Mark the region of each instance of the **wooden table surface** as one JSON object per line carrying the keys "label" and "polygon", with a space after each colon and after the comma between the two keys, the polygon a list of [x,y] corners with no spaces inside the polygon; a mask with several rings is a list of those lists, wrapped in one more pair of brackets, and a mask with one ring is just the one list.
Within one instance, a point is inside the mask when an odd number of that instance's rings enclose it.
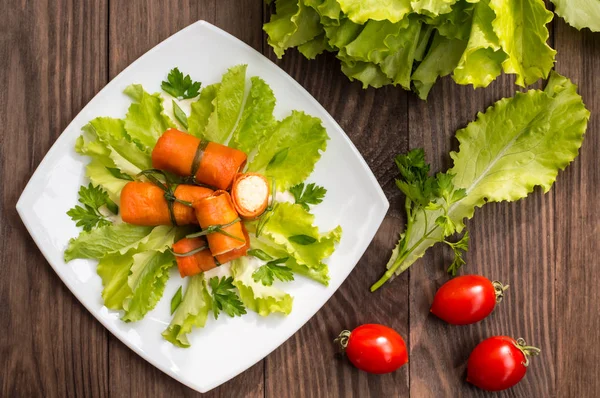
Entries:
{"label": "wooden table surface", "polygon": [[[600,33],[579,32],[556,18],[550,26],[550,43],[558,52],[556,69],[576,82],[592,115],[580,156],[562,173],[548,195],[538,189],[524,201],[485,205],[468,224],[472,244],[463,273],[479,273],[511,284],[508,296],[491,317],[476,325],[453,328],[430,316],[428,310],[435,290],[449,278],[444,271],[451,253],[439,244],[406,273],[373,295],[367,289],[379,277],[404,222],[399,192],[394,186],[393,155],[422,146],[436,171],[450,166],[449,150],[457,148],[454,133],[496,100],[515,93],[514,78],[503,76],[484,90],[455,85],[448,77],[437,84],[426,103],[399,88],[363,89],[343,76],[338,63],[330,54],[309,62],[293,50],[277,61],[261,28],[269,13],[260,0],[30,0],[1,2],[0,55],[0,180],[0,371],[1,397],[57,396],[113,397],[192,396],[197,394],[154,368],[106,331],[63,285],[29,237],[14,208],[24,186],[52,144],[81,108],[125,67],[163,39],[201,18],[233,34],[276,62],[310,92],[343,127],[371,167],[391,202],[390,212],[359,264],[332,299],[296,334],[264,360],[231,381],[210,392],[209,396],[238,397],[368,397],[483,397],[489,395],[465,383],[465,363],[471,349],[482,339],[497,334],[520,336],[543,349],[541,356],[533,359],[526,378],[517,386],[495,397],[593,397],[600,391],[600,213],[596,208],[600,202]],[[333,357],[332,339],[342,329],[370,322],[388,324],[404,336],[410,349],[410,363],[391,375],[370,376]]]}

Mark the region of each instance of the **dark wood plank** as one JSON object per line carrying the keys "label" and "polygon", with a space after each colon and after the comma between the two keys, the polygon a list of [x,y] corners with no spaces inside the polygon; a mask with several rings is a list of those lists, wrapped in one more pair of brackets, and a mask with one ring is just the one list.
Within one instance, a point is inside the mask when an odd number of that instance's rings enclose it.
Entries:
{"label": "dark wood plank", "polygon": [[52,144],[76,114],[107,81],[106,50],[107,0],[73,1],[51,1],[0,2],[0,13],[3,17],[0,38],[0,79],[4,88],[0,91],[0,118],[2,129],[0,140],[0,272],[0,354],[3,366],[0,372],[1,396],[9,397],[24,396],[106,396],[108,388],[107,332],[72,295],[47,263],[26,231],[15,210],[16,202],[30,176]]}
{"label": "dark wood plank", "polygon": [[[399,278],[392,287],[372,295],[369,291],[370,285],[375,282],[382,272],[390,250],[397,238],[402,221],[396,218],[397,210],[391,210],[371,245],[355,269],[341,287],[321,310],[297,333],[266,359],[266,397],[377,397],[408,396],[408,366],[392,374],[377,376],[358,371],[344,359],[337,359],[332,341],[341,330],[354,328],[365,323],[382,323],[394,328],[408,341],[407,278]],[[393,209],[399,208],[397,191],[394,187],[393,155],[407,149],[407,93],[399,89],[390,87],[377,90],[363,90],[359,83],[352,83],[341,73],[339,62],[329,53],[309,62],[295,50],[291,50],[279,61],[265,42],[265,53],[310,92],[339,123],[364,157],[391,200]]]}
{"label": "dark wood plank", "polygon": [[[459,274],[479,274],[511,284],[510,290],[505,300],[489,318],[478,324],[460,327],[448,325],[428,313],[435,291],[450,278],[445,270],[452,258],[449,249],[438,244],[410,269],[410,304],[411,348],[410,367],[411,395],[418,397],[463,396],[488,396],[485,392],[466,383],[466,361],[471,351],[479,341],[494,335],[506,335],[525,338],[527,342],[543,347],[542,355],[534,359],[527,376],[518,386],[496,395],[510,397],[554,396],[555,369],[554,358],[555,343],[554,256],[552,233],[554,229],[553,192],[546,195],[537,190],[526,199],[515,203],[489,204],[478,210],[467,226],[471,234],[471,245],[467,257],[467,264]],[[474,91],[471,87],[458,86],[449,78],[443,79],[432,91],[427,103],[412,97],[409,106],[410,148],[423,147],[434,171],[447,170],[452,164],[448,151],[457,149],[457,142],[454,138],[455,131],[475,119],[477,113],[502,97],[512,96],[517,89],[512,77],[502,76],[488,88]]]}
{"label": "dark wood plank", "polygon": [[[233,0],[205,1],[189,0],[171,1],[167,3],[157,0],[142,0],[138,1],[116,0],[110,2],[109,38],[109,61],[111,78],[155,45],[190,24],[203,19],[227,31],[260,51],[261,47],[262,5],[258,2],[250,0],[239,1]],[[139,357],[111,335],[109,339],[110,365],[110,395],[115,396],[196,396],[195,392],[167,376]],[[226,384],[210,392],[209,396],[259,397],[264,395],[264,366],[262,361]]]}
{"label": "dark wood plank", "polygon": [[555,219],[554,242],[557,254],[556,263],[556,291],[557,311],[556,315],[557,347],[555,360],[557,368],[557,397],[595,397],[600,389],[600,292],[600,270],[599,266],[600,248],[598,237],[600,230],[600,214],[597,209],[600,198],[600,84],[600,33],[592,33],[588,30],[579,32],[559,19],[555,23],[555,43],[559,53],[557,70],[568,76],[576,83],[587,107],[592,112],[587,133],[578,159],[560,176],[555,188]]}

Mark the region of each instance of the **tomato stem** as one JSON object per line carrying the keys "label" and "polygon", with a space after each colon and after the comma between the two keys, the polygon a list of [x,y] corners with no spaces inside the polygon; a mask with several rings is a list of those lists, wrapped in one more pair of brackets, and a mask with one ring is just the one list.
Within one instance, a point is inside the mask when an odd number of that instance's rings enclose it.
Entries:
{"label": "tomato stem", "polygon": [[530,366],[529,365],[529,357],[531,356],[535,356],[539,355],[541,351],[539,348],[532,346],[528,346],[523,338],[518,338],[515,343],[515,346],[523,353],[525,358],[525,362],[522,364],[526,367]]}
{"label": "tomato stem", "polygon": [[340,352],[340,353],[344,353],[346,348],[348,344],[349,338],[351,334],[352,333],[348,330],[343,330],[334,341],[334,342],[337,346]]}
{"label": "tomato stem", "polygon": [[492,284],[494,288],[496,297],[496,303],[500,303],[502,300],[504,296],[504,292],[509,288],[509,285],[504,285],[499,281],[493,281]]}

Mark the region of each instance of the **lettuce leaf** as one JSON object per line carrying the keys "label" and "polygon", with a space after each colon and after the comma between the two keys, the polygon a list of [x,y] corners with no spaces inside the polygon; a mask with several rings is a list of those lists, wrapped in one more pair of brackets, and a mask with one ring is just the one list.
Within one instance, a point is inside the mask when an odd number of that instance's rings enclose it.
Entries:
{"label": "lettuce leaf", "polygon": [[165,287],[169,277],[169,270],[173,265],[175,261],[174,256],[168,251],[163,252],[156,250],[150,250],[133,255],[133,263],[130,269],[130,274],[127,281],[132,292],[123,302],[123,309],[125,312],[121,319],[126,322],[138,321],[142,319],[148,311],[154,308],[162,296]]}
{"label": "lettuce leaf", "polygon": [[271,16],[271,20],[263,26],[263,30],[268,34],[268,43],[273,47],[274,51],[278,58],[282,57],[286,49],[306,43],[318,36],[322,31],[319,14],[313,8],[306,6],[302,0],[276,0],[276,13]]}
{"label": "lettuce leaf", "polygon": [[286,315],[291,312],[293,303],[293,298],[288,294],[273,286],[266,286],[259,282],[255,282],[252,276],[255,268],[251,266],[250,259],[246,256],[233,261],[231,267],[231,271],[234,279],[233,283],[239,291],[239,295],[241,300],[246,307],[262,316],[266,316],[275,312],[279,312]]}
{"label": "lettuce leaf", "polygon": [[[143,148],[141,144],[134,142],[125,129],[125,125],[124,120],[107,117],[99,117],[92,120],[82,129],[92,136],[96,137],[112,151],[119,155],[118,159],[115,154],[111,154],[111,158],[117,167],[122,171],[127,173],[128,165],[119,164],[121,158],[123,159],[138,170],[143,170],[152,168],[151,156],[149,152]],[[133,172],[128,174],[135,174],[135,169]]]}
{"label": "lettuce leaf", "polygon": [[453,74],[453,79],[459,84],[467,85],[472,84],[475,88],[480,87],[486,87],[501,74],[502,69],[501,65],[507,56],[500,45],[499,40],[493,29],[492,23],[495,18],[495,14],[489,5],[489,0],[481,0],[475,7],[472,25],[469,40],[466,48]]}
{"label": "lettuce leaf", "polygon": [[426,56],[414,72],[412,76],[415,91],[421,99],[426,99],[429,92],[439,77],[449,75],[457,66],[463,53],[467,43],[459,39],[449,39],[436,32],[430,48]]}
{"label": "lettuce leaf", "polygon": [[395,23],[400,21],[411,12],[411,0],[390,0],[386,1],[378,0],[337,0],[344,14],[355,23],[362,24],[366,23],[369,19],[377,21],[381,21],[386,20]]}
{"label": "lettuce leaf", "polygon": [[133,261],[127,281],[132,293],[123,300],[123,308],[126,312],[121,319],[127,322],[137,321],[143,318],[147,312],[153,309],[162,296],[169,276],[169,270],[175,262],[173,254],[167,250],[175,241],[178,235],[178,228],[169,226],[158,226],[153,232],[153,237],[138,247],[138,250],[144,250],[132,255]]}
{"label": "lettuce leaf", "polygon": [[67,248],[64,253],[64,261],[68,262],[74,259],[100,259],[107,255],[120,252],[122,249],[130,247],[141,241],[151,233],[152,227],[137,226],[130,224],[120,223],[94,229],[88,232],[81,232],[79,236],[70,240]]}
{"label": "lettuce leaf", "polygon": [[342,60],[341,69],[344,74],[348,77],[350,81],[358,80],[362,83],[362,87],[365,89],[369,87],[379,88],[392,83],[391,79],[385,75],[380,66],[369,62]]}
{"label": "lettuce leaf", "polygon": [[298,51],[308,59],[315,59],[317,55],[319,55],[326,51],[332,51],[333,49],[329,44],[328,40],[324,33],[323,33],[311,40],[298,46]]}
{"label": "lettuce leaf", "polygon": [[214,110],[209,116],[204,134],[204,138],[210,141],[226,144],[237,123],[242,110],[245,91],[246,73],[247,65],[238,65],[231,68],[224,74],[213,102]]}
{"label": "lettuce leaf", "polygon": [[[106,145],[94,137],[83,138],[85,136],[81,136],[76,139],[75,151],[80,154],[92,157],[92,160],[86,167],[86,175],[95,186],[100,186],[106,190],[111,200],[118,204],[121,190],[128,181],[116,177],[107,169],[117,167],[115,163],[110,157],[116,154],[109,149]],[[93,140],[88,139],[93,138]]]}
{"label": "lettuce leaf", "polygon": [[169,325],[162,334],[166,340],[179,347],[186,348],[190,346],[187,336],[192,330],[193,327],[203,328],[206,323],[211,306],[211,299],[203,273],[190,277],[184,296],[175,313]]}
{"label": "lettuce leaf", "polygon": [[553,13],[547,10],[543,0],[532,0],[528,1],[514,0],[490,0],[490,6],[497,16],[492,23],[494,31],[497,36],[501,47],[508,57],[502,64],[505,73],[516,73],[516,84],[523,86],[529,85],[541,78],[546,78],[554,64],[554,57],[557,52],[550,48],[546,42],[550,36],[546,25],[553,19]]}
{"label": "lettuce leaf", "polygon": [[329,138],[325,129],[322,125],[321,120],[298,111],[293,111],[291,115],[278,123],[270,134],[258,147],[258,151],[248,167],[249,171],[262,173],[276,180],[277,189],[282,191],[303,181],[311,174],[316,163],[321,158],[321,151],[325,151],[327,143]]}
{"label": "lettuce leaf", "polygon": [[[322,266],[322,261],[333,253],[335,249],[335,244],[339,242],[342,231],[340,226],[324,234],[320,233],[318,228],[314,226],[314,216],[304,209],[302,206],[285,202],[279,202],[274,208],[272,214],[263,227],[261,235],[284,248],[300,265],[304,265],[310,268],[320,269]],[[308,244],[302,244],[295,242],[290,238],[295,236],[305,236],[314,239],[314,243]]]}
{"label": "lettuce leaf", "polygon": [[134,101],[130,106],[125,119],[125,130],[133,140],[138,142],[146,148],[153,148],[156,142],[163,132],[170,128],[175,126],[168,116],[164,113],[163,100],[159,93],[153,94],[148,94],[140,84],[134,84],[127,87],[123,92],[127,95]]}
{"label": "lettuce leaf", "polygon": [[551,0],[555,6],[555,13],[565,19],[566,22],[579,30],[587,28],[594,32],[600,32],[600,1],[596,0]]}
{"label": "lettuce leaf", "polygon": [[240,120],[234,132],[229,145],[246,153],[250,154],[262,140],[275,123],[273,112],[276,100],[272,90],[265,81],[258,77],[252,77],[250,91]]}
{"label": "lettuce leaf", "polygon": [[128,284],[128,278],[133,261],[133,258],[131,254],[124,255],[120,254],[109,254],[100,260],[97,266],[97,274],[102,278],[103,289],[101,294],[104,301],[104,304],[107,308],[115,310],[123,310],[123,301],[132,294],[130,286]]}
{"label": "lettuce leaf", "polygon": [[442,14],[446,14],[451,12],[453,7],[457,0],[412,0],[411,3],[411,7],[413,11],[419,14],[423,14],[431,16],[436,16]]}
{"label": "lettuce leaf", "polygon": [[[456,133],[459,144],[459,151],[450,153],[455,165],[448,171],[455,186],[466,190],[466,196],[449,207],[447,216],[451,219],[459,233],[464,227],[464,220],[472,217],[476,207],[480,207],[489,202],[513,201],[526,197],[537,185],[547,192],[555,181],[559,170],[563,170],[577,155],[583,139],[590,113],[585,107],[581,97],[577,94],[576,87],[570,80],[553,72],[544,91],[533,90],[500,100],[484,113],[478,113],[478,119]],[[433,207],[423,212],[419,212],[406,238],[407,244],[403,247],[396,247],[387,266],[388,270],[379,282],[373,286],[372,291],[378,287],[395,273],[399,274],[409,268],[416,260],[424,255],[427,249],[445,237],[444,229],[434,222],[444,211]]]}
{"label": "lettuce leaf", "polygon": [[215,108],[213,102],[215,99],[221,83],[216,83],[203,88],[198,99],[198,100],[191,104],[191,112],[188,118],[188,132],[193,135],[199,138],[203,137],[209,117]]}
{"label": "lettuce leaf", "polygon": [[290,255],[282,245],[278,245],[266,237],[258,238],[254,235],[250,235],[251,241],[251,248],[256,249],[260,249],[269,255],[274,258],[280,258],[289,257],[285,264],[288,267],[295,273],[306,277],[316,281],[326,286],[328,286],[330,278],[327,264],[321,263],[318,267],[310,268],[304,264],[300,264],[292,257]]}

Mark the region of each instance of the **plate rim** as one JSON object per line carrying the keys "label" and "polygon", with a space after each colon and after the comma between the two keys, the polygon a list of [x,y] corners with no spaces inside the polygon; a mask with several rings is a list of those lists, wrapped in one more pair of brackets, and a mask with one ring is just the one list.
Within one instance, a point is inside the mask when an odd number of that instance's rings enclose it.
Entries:
{"label": "plate rim", "polygon": [[[333,117],[329,113],[304,87],[270,59],[240,39],[210,23],[204,20],[198,20],[173,34],[154,46],[136,59],[112,79],[87,102],[73,119],[62,131],[31,175],[16,204],[16,210],[28,233],[47,262],[62,282],[91,315],[110,333],[139,356],[156,368],[181,383],[194,390],[205,393],[223,384],[244,372],[269,355],[295,334],[309,321],[316,315],[342,285],[361,259],[381,226],[390,205],[384,192],[368,164],[345,132]],[[88,106],[108,88],[122,79],[125,72],[136,67],[146,56],[168,45],[179,36],[201,25],[224,37],[228,41],[232,41],[259,55],[271,64],[280,75],[298,89],[303,96],[316,107],[321,109],[329,122],[342,132],[341,137],[348,144],[375,190],[377,201],[377,210],[374,215],[377,220],[377,226],[369,236],[365,236],[367,244],[363,252],[336,289],[331,291],[327,298],[315,312],[311,315],[289,336],[271,350],[248,366],[221,379],[203,383],[189,381],[173,371],[167,366],[155,360],[144,350],[113,331],[108,322],[97,311],[92,309],[71,284],[48,258],[50,252],[34,231],[34,219],[30,219],[25,204],[33,188],[33,181],[39,170],[43,170],[51,155],[61,150],[65,145],[61,139],[64,133],[79,123]]]}

